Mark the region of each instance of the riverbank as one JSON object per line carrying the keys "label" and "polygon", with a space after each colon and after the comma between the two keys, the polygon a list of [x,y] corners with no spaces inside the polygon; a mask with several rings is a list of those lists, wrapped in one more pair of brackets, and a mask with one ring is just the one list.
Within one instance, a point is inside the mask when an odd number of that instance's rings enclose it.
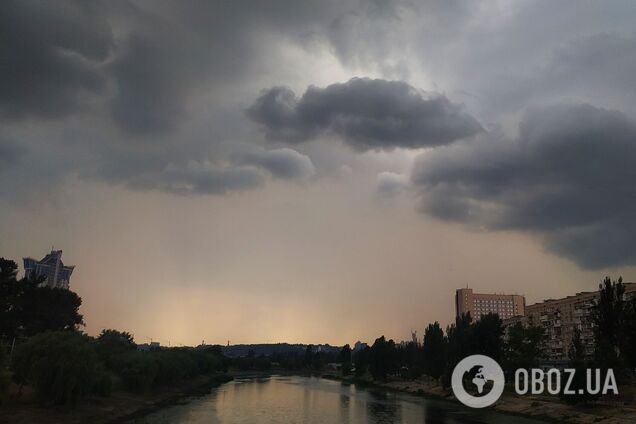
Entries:
{"label": "riverbank", "polygon": [[[579,424],[632,424],[636,422],[636,406],[630,405],[617,405],[607,406],[603,405],[575,406],[564,404],[557,399],[551,400],[545,397],[521,396],[506,392],[490,409],[504,414],[513,415],[553,422]],[[457,402],[451,391],[445,390],[434,380],[425,378],[410,381],[400,380],[381,382],[374,382],[352,378],[345,378],[333,375],[326,375],[322,377],[359,385],[401,392],[423,397],[447,400],[453,402]]]}
{"label": "riverbank", "polygon": [[[116,391],[108,397],[86,399],[74,409],[49,406],[40,406],[28,392],[18,401],[0,407],[0,424],[85,424],[124,424],[158,410],[177,404],[186,403],[194,396],[205,395],[214,387],[236,378],[261,378],[273,375],[295,375],[320,377],[368,388],[394,391],[427,398],[439,399],[456,403],[452,393],[444,389],[434,380],[425,378],[414,380],[395,380],[382,383],[336,375],[292,372],[273,370],[268,372],[248,371],[232,371],[228,373],[201,377],[169,387],[164,387],[148,393],[136,394],[120,391]],[[611,424],[626,424],[636,422],[636,407],[621,405],[605,406],[597,405],[586,407],[569,406],[556,400],[526,396],[522,397],[507,391],[491,409],[504,414],[537,419],[549,422]]]}
{"label": "riverbank", "polygon": [[117,390],[107,397],[90,397],[85,399],[74,408],[67,408],[55,406],[41,406],[34,398],[31,393],[26,392],[22,397],[4,405],[0,405],[0,424],[83,424],[87,423],[96,424],[122,424],[146,415],[154,411],[176,404],[187,401],[189,397],[207,394],[214,387],[232,380],[232,376],[228,374],[218,374],[210,376],[200,376],[192,380],[179,383],[169,387],[162,387],[148,393],[136,394]]}

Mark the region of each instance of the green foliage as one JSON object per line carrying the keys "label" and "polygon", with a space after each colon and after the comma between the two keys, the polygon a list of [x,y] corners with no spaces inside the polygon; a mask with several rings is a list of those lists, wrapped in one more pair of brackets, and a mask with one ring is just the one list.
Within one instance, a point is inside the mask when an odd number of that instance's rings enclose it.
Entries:
{"label": "green foliage", "polygon": [[108,396],[111,394],[113,387],[113,380],[111,374],[103,368],[102,364],[98,364],[91,391],[91,394],[98,396]]}
{"label": "green foliage", "polygon": [[16,278],[17,266],[15,262],[0,258],[0,333],[9,337],[20,335],[30,336],[48,330],[54,331],[74,329],[83,324],[83,319],[79,312],[81,304],[81,298],[75,293],[69,290],[45,287],[41,287],[42,279],[26,277],[18,281]]}
{"label": "green foliage", "polygon": [[621,351],[624,355],[626,364],[632,371],[636,371],[636,294],[626,305],[624,333],[622,339],[622,346]]}
{"label": "green foliage", "polygon": [[338,358],[342,368],[341,369],[342,375],[347,376],[351,374],[352,364],[352,352],[349,344],[345,344],[341,350],[339,354],[339,358]]}
{"label": "green foliage", "polygon": [[273,354],[272,354],[270,358],[272,365],[276,365],[283,369],[287,370],[294,371],[300,370],[304,368],[304,351],[302,355],[297,352],[278,352]]}
{"label": "green foliage", "polygon": [[[575,329],[570,347],[569,346],[568,355],[569,359],[568,364],[568,368],[576,370],[574,376],[569,388],[573,393],[566,394],[562,392],[560,395],[561,399],[570,404],[584,404],[595,398],[586,391],[586,369],[590,366],[585,359],[585,349],[578,329]],[[562,384],[562,389],[565,389],[565,384]]]}
{"label": "green foliage", "polygon": [[271,367],[271,360],[263,355],[256,357],[252,355],[252,356],[243,357],[239,358],[233,358],[231,362],[232,365],[240,370],[245,371],[268,371]]}
{"label": "green foliage", "polygon": [[[41,333],[29,339],[17,348],[13,365],[14,377],[17,383],[33,385],[41,401],[59,404],[74,404],[79,399],[89,394],[105,396],[109,394],[113,388],[112,374],[117,375],[127,390],[140,392],[164,385],[171,385],[183,380],[222,370],[223,363],[217,351],[206,349],[180,348],[162,349],[145,352],[140,352],[131,347],[132,338],[115,330],[104,331],[96,340],[73,331]],[[108,358],[108,368],[103,366],[102,357]]]}
{"label": "green foliage", "polygon": [[92,392],[93,386],[98,379],[99,369],[94,352],[87,336],[71,331],[62,332],[45,332],[31,338],[16,349],[12,365],[15,381],[20,384],[29,384],[33,386],[41,402],[60,404],[74,404],[81,398]]}
{"label": "green foliage", "polygon": [[410,379],[414,379],[419,377],[423,374],[424,364],[423,352],[422,348],[412,341],[403,345],[397,346],[397,355],[399,363],[401,376]]}
{"label": "green foliage", "polygon": [[425,373],[433,378],[438,379],[443,373],[446,361],[447,342],[440,324],[436,321],[435,323],[429,324],[424,333],[422,351]]}
{"label": "green foliage", "polygon": [[503,335],[504,331],[502,321],[497,314],[490,313],[483,316],[469,328],[469,336],[471,348],[470,354],[480,354],[488,356],[498,362],[501,362],[503,351]]}
{"label": "green foliage", "polygon": [[306,367],[311,367],[313,364],[314,355],[313,352],[313,345],[309,344],[306,348],[305,352],[304,363]]}
{"label": "green foliage", "polygon": [[542,327],[531,326],[525,328],[519,321],[508,328],[508,334],[504,349],[505,351],[505,369],[511,375],[517,368],[529,369],[536,366],[541,356],[544,336],[544,331]]}
{"label": "green foliage", "polygon": [[364,377],[369,367],[370,360],[370,356],[371,348],[366,346],[365,348],[356,352],[354,356],[355,366],[355,371],[354,373],[357,378],[361,378]]}
{"label": "green foliage", "polygon": [[471,350],[472,343],[470,339],[470,330],[472,319],[469,313],[456,317],[455,323],[447,327],[447,339],[448,341],[446,366],[442,378],[443,387],[449,387],[451,375],[453,370],[459,361],[471,354]]}
{"label": "green foliage", "polygon": [[136,349],[136,345],[134,342],[132,335],[126,332],[121,332],[111,329],[104,329],[97,338],[95,342],[95,348],[100,360],[104,362],[107,368],[112,369],[112,361],[114,357]]}
{"label": "green foliage", "polygon": [[222,362],[219,356],[213,352],[198,349],[186,348],[172,348],[146,352],[130,351],[118,355],[112,358],[112,368],[120,377],[126,389],[135,392],[142,392],[158,386],[173,384],[182,380],[195,377],[199,375],[220,371]]}
{"label": "green foliage", "polygon": [[396,359],[395,344],[393,340],[386,341],[385,337],[382,336],[376,340],[370,349],[369,362],[369,371],[374,379],[382,381],[386,379],[389,374],[394,374],[399,370],[399,365]]}
{"label": "green foliage", "polygon": [[350,363],[352,358],[352,352],[349,344],[345,344],[339,353],[339,358],[338,358],[340,363]]}
{"label": "green foliage", "polygon": [[7,395],[10,382],[9,377],[7,371],[7,354],[6,349],[4,345],[0,344],[0,404],[4,403]]}
{"label": "green foliage", "polygon": [[114,363],[112,367],[121,378],[126,390],[137,392],[145,391],[151,388],[154,383],[157,376],[157,370],[158,366],[151,356],[144,352],[133,351],[119,355],[114,359]]}
{"label": "green foliage", "polygon": [[66,289],[43,287],[39,287],[37,282],[29,280],[21,282],[25,287],[22,297],[22,308],[21,323],[24,329],[24,334],[28,336],[36,334],[44,331],[72,330],[76,329],[83,324],[83,319],[79,312],[79,308],[81,305],[81,298],[75,293]]}
{"label": "green foliage", "polygon": [[595,336],[595,359],[598,365],[604,368],[623,369],[625,363],[629,362],[621,352],[624,342],[624,334],[627,328],[625,321],[628,311],[628,303],[624,298],[625,287],[622,283],[622,277],[617,281],[613,281],[607,276],[599,286],[600,295],[599,300],[594,310]]}
{"label": "green foliage", "polygon": [[20,292],[17,280],[17,264],[13,261],[2,258],[0,258],[0,335],[6,335],[12,338],[19,324],[19,316],[20,310],[18,302]]}

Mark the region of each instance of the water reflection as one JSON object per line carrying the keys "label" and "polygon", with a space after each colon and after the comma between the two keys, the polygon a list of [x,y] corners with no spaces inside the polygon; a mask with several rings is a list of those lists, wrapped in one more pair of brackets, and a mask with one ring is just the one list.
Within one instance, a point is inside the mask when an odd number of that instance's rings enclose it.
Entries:
{"label": "water reflection", "polygon": [[[510,417],[485,411],[469,410],[450,402],[430,400],[399,393],[376,390],[367,390],[333,381],[316,378],[294,377],[272,377],[255,379],[241,379],[225,384],[204,397],[193,399],[188,403],[167,408],[134,422],[134,424],[249,424],[255,423],[352,424],[367,424],[402,423],[406,424],[511,423]],[[535,424],[541,421],[514,418],[513,422],[520,424]]]}
{"label": "water reflection", "polygon": [[402,423],[401,404],[395,397],[392,398],[389,393],[383,392],[370,391],[368,394],[371,401],[367,403],[368,412],[371,419],[369,422],[387,424]]}

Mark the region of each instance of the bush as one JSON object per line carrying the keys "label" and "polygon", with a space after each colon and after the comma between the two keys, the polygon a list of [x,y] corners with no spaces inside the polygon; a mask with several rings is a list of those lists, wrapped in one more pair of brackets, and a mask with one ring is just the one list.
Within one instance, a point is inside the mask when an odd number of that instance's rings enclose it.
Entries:
{"label": "bush", "polygon": [[100,370],[89,337],[73,331],[58,331],[41,333],[31,338],[16,349],[12,365],[15,381],[19,384],[28,384],[33,386],[38,397],[42,402],[60,404],[75,404],[77,400],[93,392],[95,385],[98,380],[101,387],[106,387],[105,377],[100,377]]}
{"label": "bush", "polygon": [[119,374],[126,389],[135,392],[141,392],[157,386],[173,384],[182,380],[217,371],[221,368],[222,363],[219,357],[214,353],[186,348],[173,348],[142,352],[134,351],[125,353],[112,358],[112,370]]}
{"label": "bush", "polygon": [[149,389],[154,384],[157,373],[157,365],[151,356],[143,352],[132,351],[121,355],[113,359],[113,370],[119,374],[126,389],[135,392],[141,392]]}
{"label": "bush", "polygon": [[8,391],[9,387],[9,383],[10,383],[7,371],[7,356],[5,346],[0,344],[0,404],[3,403],[6,398]]}
{"label": "bush", "polygon": [[92,394],[99,396],[109,396],[112,391],[113,382],[110,374],[100,367],[97,372],[95,378],[91,391]]}
{"label": "bush", "polygon": [[103,361],[107,368],[112,368],[112,359],[117,356],[128,352],[136,350],[136,345],[131,334],[111,329],[104,329],[96,339],[94,344],[96,353],[101,361]]}

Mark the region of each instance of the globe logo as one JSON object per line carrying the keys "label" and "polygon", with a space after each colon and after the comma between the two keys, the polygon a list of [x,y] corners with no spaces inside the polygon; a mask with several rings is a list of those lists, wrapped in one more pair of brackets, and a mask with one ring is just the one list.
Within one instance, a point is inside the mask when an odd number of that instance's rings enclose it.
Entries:
{"label": "globe logo", "polygon": [[[494,404],[500,397],[504,389],[505,379],[503,371],[497,362],[485,355],[472,355],[465,358],[457,364],[453,371],[451,379],[451,384],[453,392],[456,398],[465,405],[474,408],[483,408]],[[465,385],[471,388],[471,393],[466,389]]]}

